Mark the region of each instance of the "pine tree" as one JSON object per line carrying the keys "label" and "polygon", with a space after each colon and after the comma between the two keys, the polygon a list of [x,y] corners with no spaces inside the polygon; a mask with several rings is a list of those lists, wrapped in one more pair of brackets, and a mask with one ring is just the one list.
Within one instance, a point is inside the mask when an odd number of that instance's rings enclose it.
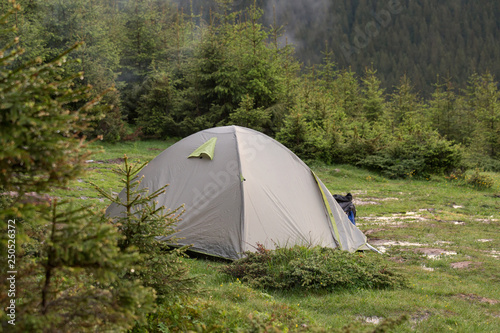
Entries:
{"label": "pine tree", "polygon": [[254,99],[247,94],[243,98],[240,104],[239,108],[229,115],[229,124],[233,124],[242,126],[252,128],[258,131],[263,131],[266,126],[270,120],[271,116],[269,110],[265,110],[262,108],[258,108],[254,109]]}
{"label": "pine tree", "polygon": [[376,76],[377,71],[372,68],[368,69],[367,67],[366,71],[365,76],[362,80],[363,84],[363,98],[362,96],[363,113],[364,117],[370,122],[375,122],[379,119],[384,117],[385,111],[385,104],[384,89],[381,88],[381,82]]}
{"label": "pine tree", "polygon": [[427,126],[425,114],[425,110],[420,99],[413,91],[413,87],[408,77],[405,75],[401,78],[399,86],[395,87],[395,92],[391,95],[390,102],[390,106],[387,114],[389,127],[394,134],[398,127],[404,124],[411,126]]}
{"label": "pine tree", "polygon": [[[7,237],[7,233],[1,233],[0,250],[7,254],[7,244],[16,246],[15,260],[11,259],[10,268],[17,271],[15,300],[17,317],[14,326],[3,306],[0,313],[1,326],[15,332],[56,331],[65,332],[127,329],[145,319],[144,312],[153,311],[155,292],[135,281],[122,281],[122,277],[136,260],[136,255],[119,251],[117,244],[120,237],[103,216],[89,207],[79,207],[70,203],[62,204],[47,195],[53,188],[60,187],[83,172],[85,160],[89,153],[80,134],[88,127],[90,110],[101,99],[91,95],[90,87],[75,88],[73,81],[83,75],[63,75],[67,56],[76,46],[55,57],[52,61],[44,63],[38,58],[25,60],[21,56],[24,50],[18,46],[17,38],[0,47],[0,143],[3,147],[0,153],[0,167],[2,171],[0,178],[0,223],[3,231],[7,229],[7,222],[16,226],[16,238]],[[13,9],[0,18],[3,29],[8,17],[20,9],[13,1]],[[2,291],[0,298],[1,304],[12,303],[13,298]],[[79,104],[82,99],[91,101],[78,108],[70,108],[70,104]],[[6,281],[8,271],[0,272],[1,279]],[[6,267],[6,258],[2,256],[2,267]]]}
{"label": "pine tree", "polygon": [[453,89],[453,86],[449,77],[444,83],[436,82],[436,91],[432,94],[432,98],[429,103],[429,111],[432,118],[432,124],[444,138],[458,142],[463,142],[463,137],[462,139],[457,117],[461,116],[457,104],[457,97]]}
{"label": "pine tree", "polygon": [[[40,331],[87,332],[130,329],[138,322],[145,322],[146,314],[154,310],[155,291],[145,287],[137,281],[122,279],[123,275],[133,271],[138,258],[137,254],[121,252],[117,245],[122,237],[103,215],[90,206],[78,207],[70,203],[59,203],[55,198],[49,206],[39,205],[35,217],[37,221],[29,223],[45,226],[39,252],[36,257],[20,254],[19,258],[17,283],[18,291],[17,295],[19,316],[15,326],[17,332]],[[23,252],[19,246],[18,251]]]}
{"label": "pine tree", "polygon": [[148,188],[139,188],[142,179],[139,175],[140,171],[146,166],[148,162],[140,164],[129,163],[127,156],[125,154],[123,166],[114,169],[115,173],[120,176],[124,187],[123,195],[116,197],[95,185],[94,186],[103,196],[122,209],[123,213],[113,218],[113,223],[124,237],[118,244],[122,252],[133,251],[134,247],[140,256],[134,266],[136,271],[126,276],[129,280],[133,281],[139,278],[145,286],[155,289],[160,303],[178,296],[186,295],[194,290],[195,279],[189,276],[187,268],[179,259],[187,247],[171,251],[165,241],[157,238],[169,237],[171,243],[175,243],[175,226],[183,212],[183,206],[178,207],[171,210],[161,206],[157,206],[155,199],[166,191],[168,184],[150,193]]}
{"label": "pine tree", "polygon": [[475,127],[473,132],[473,136],[470,148],[477,152],[481,152],[485,155],[493,159],[498,159],[500,156],[500,93],[498,89],[498,85],[490,73],[486,73],[480,76],[476,74],[471,77],[467,91],[468,95],[468,103],[474,114],[475,122]]}
{"label": "pine tree", "polygon": [[[0,153],[0,166],[2,170],[0,181],[5,190],[16,190],[22,194],[31,191],[45,191],[53,186],[62,185],[82,171],[84,161],[88,155],[83,142],[77,135],[89,127],[89,110],[98,102],[99,98],[92,99],[89,87],[74,88],[73,80],[83,75],[82,72],[64,79],[58,79],[64,70],[62,66],[66,61],[66,55],[77,47],[77,45],[56,57],[53,61],[43,64],[40,58],[31,59],[15,69],[9,68],[13,61],[24,53],[23,49],[17,46],[18,38],[1,48],[0,67],[0,108],[4,110],[0,116],[0,128],[1,132],[0,143],[3,147]],[[92,101],[76,109],[70,108],[70,104],[83,99],[88,99]]]}

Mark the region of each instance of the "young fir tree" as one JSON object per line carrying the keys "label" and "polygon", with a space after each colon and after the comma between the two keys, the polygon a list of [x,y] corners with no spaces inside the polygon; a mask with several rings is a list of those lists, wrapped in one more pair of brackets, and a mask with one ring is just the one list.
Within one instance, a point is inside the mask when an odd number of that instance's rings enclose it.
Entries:
{"label": "young fir tree", "polygon": [[[58,332],[122,330],[144,320],[144,312],[151,312],[154,302],[154,290],[144,287],[137,281],[122,281],[122,277],[136,260],[136,255],[119,251],[117,243],[120,236],[106,222],[102,214],[91,211],[89,207],[80,208],[70,204],[61,205],[46,195],[51,189],[63,186],[83,172],[85,160],[89,154],[80,135],[88,126],[90,110],[101,98],[90,96],[91,87],[76,88],[73,81],[83,75],[64,75],[66,56],[72,49],[62,53],[43,65],[39,58],[25,60],[21,58],[24,50],[18,46],[18,38],[0,46],[0,170],[0,223],[2,230],[7,230],[8,224],[15,226],[15,238],[7,237],[7,231],[1,234],[0,249],[3,253],[15,246],[15,256],[9,259],[10,270],[15,272],[16,286],[14,294],[9,293],[2,287],[0,294],[0,322],[5,330],[17,332]],[[19,8],[13,0],[11,10],[0,18],[2,34],[8,30],[6,22]],[[12,311],[2,306],[13,301],[16,307],[16,317],[13,323]],[[0,278],[6,282],[7,270],[0,271]],[[6,257],[2,256],[2,267],[7,267]],[[84,105],[79,108],[71,108],[79,102]]]}
{"label": "young fir tree", "polygon": [[362,109],[361,92],[360,93],[361,88],[357,79],[354,72],[350,70],[343,70],[339,73],[334,82],[333,94],[335,99],[343,109],[345,114],[352,120],[359,119],[362,113]]}
{"label": "young fir tree", "polygon": [[125,253],[117,246],[122,237],[103,215],[90,206],[80,207],[70,203],[60,204],[55,198],[49,206],[40,204],[35,215],[37,222],[45,226],[40,250],[36,258],[25,255],[19,257],[20,278],[18,282],[19,318],[15,328],[20,332],[50,331],[69,332],[87,332],[128,329],[139,323],[145,322],[146,315],[154,309],[155,292],[136,281],[121,278],[132,271],[139,256],[133,252]]}
{"label": "young fir tree", "polygon": [[439,82],[439,76],[438,81],[435,85],[435,89],[429,102],[429,110],[432,120],[433,127],[437,129],[440,135],[448,139],[457,142],[463,142],[462,130],[460,124],[461,110],[458,102],[459,98],[455,92],[450,78],[447,78],[444,83]]}
{"label": "young fir tree", "polygon": [[375,122],[384,116],[385,110],[385,104],[384,89],[381,88],[381,82],[376,76],[377,71],[372,68],[368,69],[367,67],[365,75],[362,79],[363,84],[362,95],[361,99],[363,108],[363,114],[366,119],[371,123]]}
{"label": "young fir tree", "polygon": [[421,126],[426,122],[425,118],[423,105],[421,100],[413,90],[410,80],[405,74],[401,79],[399,86],[396,87],[394,92],[391,96],[387,116],[387,124],[392,133],[396,132],[398,128],[404,124],[410,126],[414,125]]}
{"label": "young fir tree", "polygon": [[480,76],[477,73],[470,78],[467,90],[468,103],[473,112],[475,120],[475,127],[473,133],[473,137],[470,148],[476,152],[480,152],[484,155],[497,160],[500,156],[500,92],[498,89],[498,85],[490,73],[486,73]]}
{"label": "young fir tree", "polygon": [[[276,139],[295,153],[302,158],[317,158],[317,150],[313,142],[315,139],[311,123],[307,122],[304,114],[296,110],[292,110],[286,117],[283,125],[280,130],[276,135]],[[303,111],[303,109],[299,111]]]}
{"label": "young fir tree", "polygon": [[140,126],[142,133],[148,137],[155,137],[164,138],[168,136],[182,136],[185,134],[180,132],[175,121],[177,106],[177,96],[178,90],[175,89],[173,81],[170,75],[165,72],[157,72],[152,74],[142,83],[140,91],[142,94],[138,101],[137,110],[139,116],[136,120],[137,125]]}
{"label": "young fir tree", "polygon": [[129,163],[127,156],[125,154],[123,166],[114,169],[115,173],[120,176],[124,187],[123,195],[114,196],[94,184],[95,188],[114,205],[118,205],[123,212],[113,218],[113,223],[124,237],[119,243],[120,249],[125,253],[129,251],[136,251],[140,256],[134,266],[134,272],[125,276],[132,281],[139,278],[144,285],[155,289],[160,303],[164,301],[171,300],[176,296],[185,295],[193,291],[196,279],[189,276],[187,267],[179,260],[185,251],[186,247],[173,250],[162,240],[157,237],[170,237],[170,242],[175,244],[175,237],[171,236],[176,232],[175,225],[183,211],[183,205],[172,210],[157,205],[156,198],[165,192],[168,184],[151,193],[148,188],[139,188],[142,179],[139,175],[140,172],[148,163],[140,164]]}
{"label": "young fir tree", "polygon": [[[40,58],[30,59],[17,68],[11,68],[12,62],[24,53],[24,49],[17,47],[18,39],[16,38],[0,50],[0,107],[3,111],[0,116],[1,143],[0,160],[0,181],[5,190],[14,190],[22,194],[31,191],[43,192],[54,186],[62,185],[81,172],[89,152],[84,149],[84,141],[77,135],[87,129],[89,124],[88,111],[99,101],[98,97],[92,100],[89,87],[82,87],[75,89],[73,81],[84,74],[80,73],[61,79],[67,54],[77,47],[77,44],[47,64],[42,64]],[[70,109],[69,104],[85,99],[91,99],[91,101],[76,109]],[[6,20],[7,15],[1,19]]]}
{"label": "young fir tree", "polygon": [[266,126],[270,122],[271,115],[269,110],[264,110],[262,107],[258,108],[254,108],[254,99],[247,94],[243,98],[240,104],[240,107],[233,112],[229,116],[229,124],[233,124],[242,126],[252,128],[258,131],[263,131]]}

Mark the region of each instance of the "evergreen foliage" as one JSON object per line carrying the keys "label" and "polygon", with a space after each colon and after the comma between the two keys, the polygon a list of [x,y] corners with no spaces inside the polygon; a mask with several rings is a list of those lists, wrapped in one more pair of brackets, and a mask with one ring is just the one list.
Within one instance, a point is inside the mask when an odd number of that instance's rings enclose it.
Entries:
{"label": "evergreen foliage", "polygon": [[[496,77],[500,77],[500,68],[497,60],[500,56],[499,29],[496,18],[500,13],[500,5],[495,0],[483,1],[480,6],[473,0],[457,2],[453,0],[435,1],[430,0],[414,1],[397,0],[393,1],[356,1],[340,0],[336,1],[316,0],[308,4],[295,1],[277,0],[262,1],[262,8],[267,8],[265,22],[269,24],[275,20],[286,25],[287,34],[297,42],[297,57],[306,63],[311,64],[319,63],[322,59],[319,51],[324,49],[325,41],[334,52],[335,60],[341,68],[350,68],[359,75],[363,75],[366,64],[372,64],[378,70],[384,88],[389,90],[398,85],[399,79],[405,74],[412,79],[417,90],[427,97],[432,93],[432,85],[437,74],[444,77],[451,75],[453,84],[463,89],[468,78],[475,70],[481,73],[490,70]],[[273,5],[277,10],[274,18],[271,9]]]}
{"label": "evergreen foliage", "polygon": [[468,135],[464,135],[463,131],[467,128],[460,123],[460,119],[463,114],[463,110],[459,110],[461,103],[449,78],[448,77],[444,83],[440,82],[440,77],[435,85],[435,90],[429,103],[429,111],[432,125],[436,128],[441,135],[451,141],[463,143],[467,143],[465,139]]}
{"label": "evergreen foliage", "polygon": [[[73,80],[84,74],[80,73],[66,78],[60,78],[64,70],[62,66],[66,59],[66,55],[77,45],[56,57],[53,61],[43,64],[39,58],[32,59],[16,68],[10,68],[14,60],[22,55],[23,49],[17,45],[19,40],[15,38],[1,49],[0,66],[0,74],[1,122],[0,129],[2,133],[0,143],[3,147],[0,153],[1,182],[4,189],[23,192],[32,191],[45,191],[51,186],[63,184],[80,172],[88,153],[82,149],[83,143],[78,134],[87,129],[90,108],[98,102],[99,98],[91,99],[89,87],[74,88]],[[70,104],[85,98],[91,101],[78,108],[72,109]]]}
{"label": "evergreen foliage", "polygon": [[[0,94],[1,98],[0,141],[4,148],[0,154],[2,173],[0,180],[0,223],[3,230],[7,230],[7,223],[15,223],[15,238],[7,237],[7,233],[2,233],[0,247],[3,253],[15,246],[15,258],[10,260],[11,270],[16,270],[14,298],[2,289],[0,301],[5,304],[15,299],[17,318],[8,317],[4,306],[0,313],[1,327],[16,332],[40,331],[47,332],[62,332],[128,329],[145,320],[145,313],[153,310],[155,292],[137,281],[121,279],[137,259],[137,254],[121,251],[117,245],[121,237],[100,213],[90,207],[78,207],[69,203],[61,204],[46,194],[56,187],[60,187],[83,172],[85,159],[88,155],[81,133],[88,128],[93,108],[101,98],[92,94],[89,86],[77,87],[74,83],[82,74],[65,73],[69,66],[65,64],[67,56],[76,46],[56,56],[50,61],[43,63],[40,58],[22,59],[23,50],[18,44],[19,38],[8,38],[16,30],[7,28],[7,20],[20,11],[19,7],[13,0],[10,9],[0,19],[3,34],[0,54]],[[4,281],[13,274],[3,270],[0,275]],[[7,267],[6,257],[2,256],[2,267]]]}
{"label": "evergreen foliage", "polygon": [[[34,2],[22,0],[23,7],[14,19],[25,53],[45,65],[52,63],[57,55],[78,41],[82,46],[67,55],[69,71],[59,73],[60,77],[70,80],[68,73],[76,70],[85,72],[84,80],[72,80],[74,93],[88,94],[78,103],[68,103],[68,109],[75,111],[91,100],[89,92],[100,94],[115,84],[118,89],[107,93],[88,115],[95,119],[82,133],[94,137],[101,134],[105,141],[118,141],[125,137],[124,119],[146,137],[181,137],[209,127],[234,124],[252,127],[276,137],[302,157],[342,163],[374,165],[397,156],[396,141],[408,150],[414,143],[403,143],[418,131],[421,140],[436,141],[434,132],[439,133],[440,139],[462,144],[465,166],[498,170],[498,85],[493,75],[498,73],[494,47],[497,30],[491,19],[500,7],[489,2],[483,6],[475,6],[467,0],[461,7],[449,1],[440,2],[335,2],[336,21],[327,35],[324,31],[325,22],[331,18],[332,5],[321,0],[306,8],[295,2],[273,1],[275,10],[271,11],[270,1],[256,1],[252,4],[229,1],[210,1],[203,7],[196,0],[178,7],[168,1],[141,0],[96,2],[91,0]],[[316,64],[302,69],[293,49],[298,48],[298,58],[306,56]],[[313,20],[297,20],[305,24],[282,27],[292,18],[315,15]],[[292,45],[287,42],[290,36],[305,38],[303,43],[314,45],[305,50],[302,44]],[[6,41],[14,36],[11,30],[1,37]],[[481,48],[480,59],[470,52]],[[13,68],[19,65],[19,59],[7,66]],[[484,20],[473,20],[475,12]],[[85,87],[89,82],[93,87],[90,91]],[[436,74],[439,79],[432,89]],[[438,167],[433,172],[449,169]],[[423,146],[436,147],[432,142]]]}
{"label": "evergreen foliage", "polygon": [[485,156],[494,159],[498,157],[500,153],[500,105],[499,101],[500,95],[497,84],[490,73],[486,73],[480,76],[476,74],[471,76],[467,91],[469,107],[474,110],[474,119],[476,123],[472,137],[471,147],[479,152],[481,156]]}
{"label": "evergreen foliage", "polygon": [[143,322],[147,313],[153,310],[155,296],[154,291],[144,287],[136,281],[123,280],[121,276],[132,268],[138,256],[132,253],[122,253],[116,244],[121,237],[114,227],[106,222],[103,216],[90,207],[76,207],[70,203],[61,205],[54,199],[50,206],[40,205],[34,217],[36,222],[22,222],[27,224],[43,226],[39,244],[39,252],[35,256],[23,253],[18,256],[18,269],[16,298],[19,303],[17,307],[18,318],[14,327],[16,332],[39,331],[88,331],[131,328],[138,322]]}
{"label": "evergreen foliage", "polygon": [[229,116],[229,124],[233,124],[241,126],[246,127],[252,128],[259,131],[263,131],[268,126],[271,116],[270,110],[264,110],[261,106],[261,108],[254,109],[254,99],[247,94],[242,99],[240,103],[240,107],[233,112]]}
{"label": "evergreen foliage", "polygon": [[279,248],[275,250],[268,250],[259,245],[256,252],[247,252],[245,257],[234,262],[224,267],[222,271],[257,288],[270,289],[296,289],[337,291],[344,289],[380,289],[405,287],[407,282],[404,276],[391,270],[382,263],[382,258],[373,256],[346,252],[334,249],[316,247],[308,248],[300,246],[295,246],[291,248]]}
{"label": "evergreen foliage", "polygon": [[[83,100],[78,103],[68,103],[68,110],[75,111],[90,101],[90,93],[99,93],[116,84],[118,89],[107,93],[88,115],[95,120],[81,132],[91,136],[102,135],[106,141],[117,141],[125,137],[123,119],[136,126],[144,136],[161,138],[184,136],[209,127],[233,124],[248,126],[273,135],[304,158],[319,158],[327,161],[375,166],[401,155],[395,142],[410,152],[415,142],[447,140],[462,145],[466,166],[498,169],[498,86],[491,72],[470,74],[466,89],[459,89],[456,72],[449,71],[444,81],[439,76],[433,94],[426,100],[421,97],[427,95],[421,84],[430,86],[428,76],[442,73],[431,65],[426,67],[426,78],[410,70],[414,63],[402,56],[391,64],[406,67],[405,75],[397,77],[393,69],[389,77],[384,64],[388,56],[381,50],[379,59],[358,78],[356,65],[346,70],[335,42],[321,41],[323,52],[315,52],[323,61],[299,72],[300,67],[279,23],[283,14],[298,15],[298,11],[279,1],[270,26],[266,26],[270,13],[265,1],[256,2],[248,7],[231,1],[214,1],[203,10],[195,0],[189,7],[176,8],[172,3],[161,1],[119,1],[96,3],[89,0],[73,2],[26,2],[15,21],[28,54],[37,55],[41,64],[48,65],[58,60],[54,56],[76,41],[82,41],[81,47],[66,56],[68,60],[79,57],[82,61],[68,61],[68,69],[85,70],[84,80],[72,80],[64,71],[58,74],[74,84],[73,93],[82,93]],[[431,4],[424,10],[421,4],[392,2],[372,6],[379,31],[363,43],[363,36],[347,35],[347,42],[360,50],[351,54],[352,61],[381,44],[382,29],[411,49],[412,42],[423,43],[423,35],[429,28],[418,28],[406,41],[396,34],[393,25],[401,25],[409,11],[431,17],[426,24],[440,26],[436,15],[451,18],[440,10],[450,7],[462,14],[462,9],[450,4]],[[356,3],[339,2],[337,10],[346,10],[350,13],[340,23],[350,22],[350,33],[359,34],[359,23],[366,19],[368,2]],[[439,52],[441,43],[445,44],[450,40],[440,37],[428,45],[437,45],[431,52]],[[427,159],[416,158],[421,162],[409,163],[405,171]],[[441,172],[450,168],[438,167],[431,172]],[[426,55],[421,47],[413,55]],[[428,63],[440,58],[430,54]],[[213,9],[210,16],[205,15],[212,3]],[[13,32],[7,32],[3,38],[13,37]],[[409,139],[418,132],[419,140]],[[87,82],[93,84],[92,90],[86,87]],[[423,146],[436,147],[432,142]],[[9,68],[16,67],[15,59]],[[302,8],[304,15],[310,9]],[[435,14],[427,8],[436,8]],[[331,5],[324,4],[327,12]],[[321,23],[322,14],[316,20]],[[457,56],[466,57],[458,51]],[[407,156],[410,161],[415,154]],[[489,7],[494,12],[497,6]],[[449,161],[461,160],[454,157]]]}
{"label": "evergreen foliage", "polygon": [[[155,288],[159,303],[178,295],[187,294],[194,291],[195,279],[189,277],[188,271],[179,259],[187,248],[181,248],[171,251],[164,241],[157,239],[157,237],[165,237],[172,236],[175,232],[175,225],[183,211],[182,206],[172,210],[166,210],[164,206],[156,207],[155,198],[164,193],[168,184],[151,193],[147,188],[139,189],[142,178],[137,175],[147,163],[137,164],[129,163],[125,154],[123,166],[117,168],[113,171],[121,177],[124,188],[124,195],[116,197],[94,185],[97,190],[114,204],[124,208],[124,212],[112,221],[124,238],[117,243],[123,253],[130,251],[137,252],[141,255],[134,263],[134,269],[125,276],[132,281],[139,278],[145,286]],[[175,242],[175,238],[171,237],[171,242]]]}
{"label": "evergreen foliage", "polygon": [[381,82],[376,75],[377,71],[372,68],[366,70],[365,75],[362,79],[363,85],[363,90],[361,99],[363,108],[363,112],[364,116],[370,123],[374,123],[381,118],[385,116],[386,107],[385,104],[384,90],[381,86]]}

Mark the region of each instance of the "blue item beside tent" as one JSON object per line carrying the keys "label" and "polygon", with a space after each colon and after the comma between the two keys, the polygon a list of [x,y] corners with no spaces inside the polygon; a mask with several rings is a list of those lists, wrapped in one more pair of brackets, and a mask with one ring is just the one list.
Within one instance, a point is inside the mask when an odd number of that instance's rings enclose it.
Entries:
{"label": "blue item beside tent", "polygon": [[348,217],[351,222],[355,225],[356,225],[355,220],[355,216],[353,211],[351,211],[348,213]]}
{"label": "blue item beside tent", "polygon": [[355,206],[352,202],[352,195],[349,193],[344,196],[335,194],[336,195],[332,195],[339,204],[343,210],[348,216],[349,220],[355,225],[356,210]]}

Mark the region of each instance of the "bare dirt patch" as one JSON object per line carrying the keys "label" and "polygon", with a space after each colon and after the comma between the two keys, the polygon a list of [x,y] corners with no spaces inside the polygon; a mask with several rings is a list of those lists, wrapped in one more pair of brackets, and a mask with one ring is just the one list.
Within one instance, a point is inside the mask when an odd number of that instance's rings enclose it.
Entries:
{"label": "bare dirt patch", "polygon": [[370,205],[379,205],[382,203],[375,201],[365,201],[357,199],[353,199],[353,202],[355,206]]}
{"label": "bare dirt patch", "polygon": [[385,319],[382,317],[374,316],[368,317],[362,316],[358,316],[357,319],[360,320],[364,321],[364,322],[377,325],[382,321]]}
{"label": "bare dirt patch", "polygon": [[[21,197],[21,203],[26,203],[38,205],[39,204],[43,204],[49,202],[56,197],[48,195],[49,194],[40,194],[36,192],[26,192],[28,193],[24,193]],[[0,195],[8,196],[17,200],[20,195],[17,191],[9,191],[7,192],[0,193]]]}
{"label": "bare dirt patch", "polygon": [[415,243],[408,242],[402,241],[398,241],[379,239],[374,239],[370,241],[370,244],[380,246],[424,246],[427,244]]}
{"label": "bare dirt patch", "polygon": [[492,305],[494,305],[500,302],[500,301],[479,296],[480,295],[472,294],[458,294],[457,297],[463,299],[474,302],[486,303]]}
{"label": "bare dirt patch", "polygon": [[386,229],[381,228],[378,228],[374,229],[369,229],[362,232],[366,235],[369,235],[374,234],[378,232],[388,230]]}
{"label": "bare dirt patch", "polygon": [[493,251],[488,251],[489,255],[490,256],[494,258],[498,258],[496,259],[500,258],[500,251],[492,250]]}
{"label": "bare dirt patch", "polygon": [[491,224],[493,222],[497,222],[500,220],[491,218],[489,219],[474,219],[474,221],[479,222],[481,222],[487,224]]}
{"label": "bare dirt patch", "polygon": [[410,318],[410,322],[411,322],[414,324],[424,321],[430,318],[432,314],[432,313],[428,311],[423,311],[425,312],[418,313],[414,315]]}
{"label": "bare dirt patch", "polygon": [[93,163],[102,164],[106,163],[107,164],[120,164],[124,162],[124,158],[116,158],[116,159],[98,160],[90,160],[84,161],[89,164]]}
{"label": "bare dirt patch", "polygon": [[378,198],[366,197],[368,198],[357,199],[359,198],[353,199],[353,203],[357,206],[368,205],[378,205],[382,204],[381,202],[394,200],[398,200],[400,199],[391,197],[383,198]]}
{"label": "bare dirt patch", "polygon": [[477,266],[481,264],[480,262],[475,263],[471,261],[461,261],[463,262],[459,262],[451,263],[450,266],[451,268],[458,269],[468,269],[466,268]]}
{"label": "bare dirt patch", "polygon": [[103,161],[104,163],[113,164],[120,164],[124,162],[124,158],[118,158],[114,159],[110,159]]}
{"label": "bare dirt patch", "polygon": [[464,225],[467,223],[460,221],[452,221],[453,224],[458,225]]}
{"label": "bare dirt patch", "polygon": [[391,216],[373,216],[359,217],[357,224],[361,226],[365,224],[376,225],[397,225],[395,226],[402,225],[408,223],[424,222],[429,221],[433,221],[435,220],[424,217],[416,212],[408,212],[404,213],[396,214],[391,214]]}
{"label": "bare dirt patch", "polygon": [[417,248],[413,250],[416,253],[421,253],[428,257],[429,258],[434,259],[438,259],[439,257],[452,255],[456,255],[458,253],[454,251],[448,251],[443,249],[435,248]]}
{"label": "bare dirt patch", "polygon": [[370,242],[369,243],[374,246],[380,251],[383,253],[387,251],[389,247],[394,246],[402,246],[406,247],[419,246],[426,246],[426,244],[416,243],[407,242],[403,241],[397,241],[378,239],[372,239],[368,241]]}

